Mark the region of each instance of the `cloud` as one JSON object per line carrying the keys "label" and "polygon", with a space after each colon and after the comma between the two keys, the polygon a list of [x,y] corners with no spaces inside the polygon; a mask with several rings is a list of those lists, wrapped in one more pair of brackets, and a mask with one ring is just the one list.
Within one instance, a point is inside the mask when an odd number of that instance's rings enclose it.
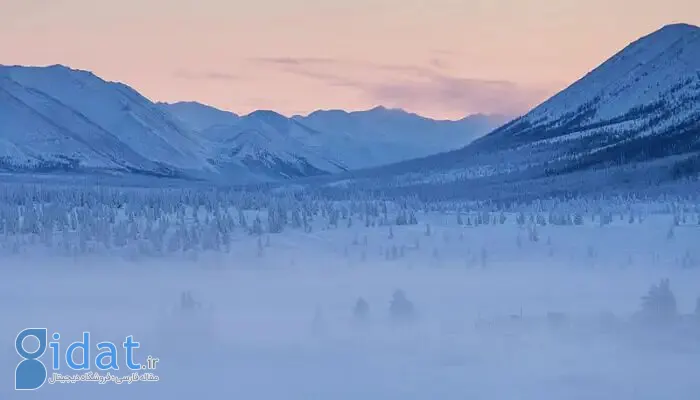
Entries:
{"label": "cloud", "polygon": [[294,70],[287,69],[286,71],[294,74],[316,80],[335,87],[359,87],[363,83],[359,81],[351,78],[336,74],[327,72],[314,71],[302,69]]}
{"label": "cloud", "polygon": [[431,59],[427,66],[382,64],[324,58],[303,58],[283,57],[275,58],[252,59],[253,62],[267,64],[280,68],[285,72],[321,82],[330,86],[351,88],[360,92],[368,103],[401,108],[413,111],[456,116],[475,113],[481,113],[515,115],[522,114],[554,92],[556,85],[531,87],[508,81],[476,79],[457,76],[445,71],[447,64],[442,58]]}
{"label": "cloud", "polygon": [[299,57],[260,57],[251,59],[253,61],[259,63],[267,64],[288,65],[321,64],[326,64],[335,63],[336,60],[329,58],[305,57],[297,58]]}
{"label": "cloud", "polygon": [[[351,72],[355,72],[371,70],[378,70],[388,72],[395,72],[406,73],[414,75],[424,75],[430,73],[430,69],[418,66],[392,65],[371,63],[359,61],[334,59],[334,58],[299,57],[265,57],[249,59],[253,62],[259,64],[266,64],[284,68],[291,72],[303,75],[310,72],[316,73],[321,68],[332,68],[332,74],[339,76],[340,71]],[[327,74],[321,73],[322,77]]]}
{"label": "cloud", "polygon": [[512,82],[504,81],[493,81],[461,78],[444,75],[436,75],[425,81],[414,81],[392,82],[368,85],[365,89],[377,102],[391,106],[397,106],[414,110],[427,110],[452,114],[465,114],[478,113],[516,115],[525,113],[534,105],[548,96],[551,91],[540,88],[526,88]]}
{"label": "cloud", "polygon": [[202,72],[180,71],[175,72],[175,76],[182,79],[195,80],[237,80],[241,78],[237,75],[228,73],[218,72]]}

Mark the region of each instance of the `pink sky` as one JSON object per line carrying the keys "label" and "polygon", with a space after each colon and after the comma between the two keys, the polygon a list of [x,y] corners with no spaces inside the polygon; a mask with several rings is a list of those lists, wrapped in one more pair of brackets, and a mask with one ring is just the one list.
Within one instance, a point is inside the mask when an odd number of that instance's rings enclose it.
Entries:
{"label": "pink sky", "polygon": [[669,23],[682,22],[700,25],[700,0],[252,0],[0,0],[0,64],[48,65],[59,64],[92,71],[103,78],[126,83],[154,101],[195,100],[242,114],[257,109],[272,109],[286,114],[305,113],[318,109],[364,109],[379,105],[398,107],[432,117],[455,118],[476,112],[513,114],[524,112],[592,69],[628,43]]}

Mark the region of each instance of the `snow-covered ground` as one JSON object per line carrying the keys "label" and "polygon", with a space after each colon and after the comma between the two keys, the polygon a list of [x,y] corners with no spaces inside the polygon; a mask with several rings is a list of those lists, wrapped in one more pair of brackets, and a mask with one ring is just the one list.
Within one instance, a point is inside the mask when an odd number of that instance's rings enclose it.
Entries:
{"label": "snow-covered ground", "polygon": [[[365,218],[355,215],[351,223],[340,215],[337,227],[319,213],[303,228],[286,227],[279,233],[250,234],[238,225],[232,232],[228,251],[173,252],[167,255],[119,258],[114,251],[49,256],[41,241],[23,243],[21,252],[3,257],[0,285],[3,355],[0,398],[76,399],[94,395],[103,398],[234,399],[695,399],[700,388],[697,372],[700,361],[700,320],[681,333],[662,327],[629,328],[632,315],[640,309],[640,298],[660,279],[669,277],[680,314],[693,314],[700,291],[700,227],[696,213],[644,213],[615,215],[603,224],[595,213],[581,215],[576,225],[553,225],[546,214],[524,210],[524,223],[518,212],[492,213],[488,225],[482,214],[464,212],[460,215],[447,211],[417,211],[414,225],[382,225],[382,218]],[[110,384],[85,383],[48,385],[33,393],[12,392],[13,370],[19,360],[12,346],[21,328],[46,326],[68,338],[90,329],[96,337],[117,339],[132,334],[143,344],[139,354],[159,357],[158,383]],[[389,302],[395,289],[403,289],[417,310],[415,323],[398,327],[389,320]],[[189,290],[203,308],[191,315],[177,311],[181,292]],[[362,325],[353,320],[353,307],[360,296],[370,304],[369,321]],[[547,313],[565,313],[573,324],[557,330],[547,324]],[[244,213],[250,223],[259,213],[266,222],[267,214],[248,209]]]}

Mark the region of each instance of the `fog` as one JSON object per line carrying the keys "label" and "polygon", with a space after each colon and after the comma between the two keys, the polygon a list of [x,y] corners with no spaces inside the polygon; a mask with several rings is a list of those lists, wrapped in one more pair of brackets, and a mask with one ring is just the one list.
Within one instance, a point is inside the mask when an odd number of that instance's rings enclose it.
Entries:
{"label": "fog", "polygon": [[[331,399],[465,399],[625,399],[694,398],[700,388],[697,372],[700,350],[697,333],[680,339],[664,329],[607,327],[600,316],[611,312],[623,320],[635,312],[648,286],[663,277],[670,278],[680,311],[692,312],[700,279],[696,270],[580,270],[544,268],[506,269],[405,268],[400,265],[369,265],[352,268],[330,268],[326,265],[314,265],[312,255],[299,268],[257,269],[202,269],[197,263],[137,265],[107,261],[90,269],[33,265],[6,270],[0,285],[4,307],[3,340],[7,362],[2,362],[3,398],[83,398],[87,396],[139,399],[157,395],[164,398]],[[156,372],[161,381],[117,385],[86,383],[48,385],[35,392],[13,393],[11,380],[18,358],[12,345],[21,328],[46,326],[78,341],[81,330],[90,330],[95,338],[119,340],[130,334],[143,344],[137,355],[151,354],[161,360]],[[401,287],[416,307],[415,321],[398,325],[391,322],[388,309],[393,291]],[[202,307],[197,313],[183,313],[177,309],[182,290],[189,290]],[[352,309],[360,295],[370,304],[369,318],[364,322],[353,321]],[[548,312],[565,312],[571,321],[566,327],[552,327],[545,318]]]}

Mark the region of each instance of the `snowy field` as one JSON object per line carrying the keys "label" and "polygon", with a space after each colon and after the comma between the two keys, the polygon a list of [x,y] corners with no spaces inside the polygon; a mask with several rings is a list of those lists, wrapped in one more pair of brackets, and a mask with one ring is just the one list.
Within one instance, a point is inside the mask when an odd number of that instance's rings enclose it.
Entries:
{"label": "snowy field", "polygon": [[[700,227],[696,214],[656,213],[617,216],[581,215],[559,224],[545,213],[454,213],[442,211],[416,211],[414,224],[396,225],[393,217],[346,216],[320,213],[298,227],[269,233],[277,223],[261,211],[244,210],[247,231],[237,219],[226,244],[204,251],[202,238],[194,250],[144,256],[100,250],[91,239],[71,251],[49,240],[64,253],[51,255],[40,232],[35,239],[20,238],[21,246],[5,246],[0,284],[3,359],[0,372],[0,398],[75,399],[98,397],[107,399],[403,399],[696,399],[700,389],[700,315],[693,315],[700,292]],[[82,383],[46,385],[36,392],[14,392],[12,378],[19,359],[12,346],[17,333],[25,327],[45,327],[77,340],[84,329],[103,339],[121,340],[131,334],[143,344],[138,354],[159,357],[158,382],[125,384]],[[634,322],[644,293],[663,278],[669,278],[677,306],[677,321],[643,326]],[[389,305],[394,290],[402,289],[415,307],[415,319],[400,326],[390,320]],[[192,312],[180,311],[180,295],[189,290],[202,307]],[[353,307],[360,296],[369,304],[369,316],[363,323],[353,318]],[[10,235],[5,229],[5,245],[24,234]],[[264,227],[255,228],[254,217],[261,216]],[[554,324],[556,315],[566,317],[566,324]]]}

